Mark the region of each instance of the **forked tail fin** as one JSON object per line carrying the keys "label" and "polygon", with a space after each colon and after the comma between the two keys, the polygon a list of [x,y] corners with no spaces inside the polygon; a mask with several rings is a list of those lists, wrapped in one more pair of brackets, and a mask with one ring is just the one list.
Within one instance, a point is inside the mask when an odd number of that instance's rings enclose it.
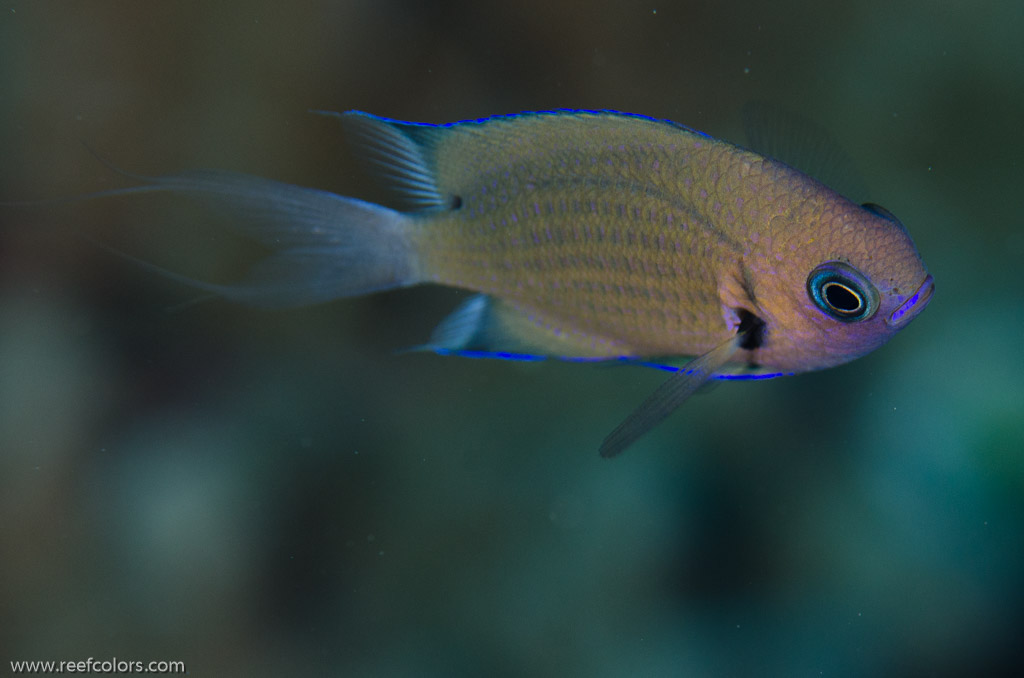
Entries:
{"label": "forked tail fin", "polygon": [[[298,307],[420,283],[418,260],[410,239],[411,219],[397,211],[349,197],[245,174],[213,170],[199,170],[154,177],[133,177],[146,182],[139,186],[104,191],[69,199],[41,201],[35,205],[144,193],[165,192],[198,197],[226,211],[233,230],[266,246],[271,252],[253,266],[245,278],[234,284],[218,284],[192,279],[135,259],[140,265],[200,290],[243,304],[268,308]],[[34,203],[6,203],[28,205]]]}
{"label": "forked tail fin", "polygon": [[255,239],[273,252],[255,265],[243,281],[229,285],[198,283],[197,287],[237,302],[268,308],[283,308],[314,304],[418,283],[417,258],[408,237],[409,219],[397,211],[356,199],[244,174],[204,170],[151,178],[148,185],[125,191],[163,191],[198,195],[228,209],[233,217],[232,227],[242,235]]}

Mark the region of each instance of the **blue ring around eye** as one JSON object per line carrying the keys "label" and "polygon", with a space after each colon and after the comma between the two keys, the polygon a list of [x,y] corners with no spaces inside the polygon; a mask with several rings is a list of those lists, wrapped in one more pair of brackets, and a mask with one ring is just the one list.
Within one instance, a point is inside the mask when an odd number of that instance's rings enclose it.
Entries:
{"label": "blue ring around eye", "polygon": [[877,291],[867,278],[852,266],[839,261],[830,261],[822,264],[812,270],[807,280],[807,289],[809,297],[819,309],[832,318],[847,323],[860,322],[870,318],[878,311],[879,297]]}

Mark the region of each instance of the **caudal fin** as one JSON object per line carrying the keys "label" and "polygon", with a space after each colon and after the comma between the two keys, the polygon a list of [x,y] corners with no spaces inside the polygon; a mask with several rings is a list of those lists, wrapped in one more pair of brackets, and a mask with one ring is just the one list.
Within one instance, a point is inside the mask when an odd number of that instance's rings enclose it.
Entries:
{"label": "caudal fin", "polygon": [[378,205],[328,192],[237,173],[204,170],[153,178],[151,186],[156,190],[195,194],[211,198],[231,212],[233,228],[243,235],[258,240],[273,252],[255,265],[244,280],[234,285],[203,285],[203,288],[232,300],[256,306],[281,308],[307,305],[419,283],[417,257],[408,237],[409,219],[398,212]]}
{"label": "caudal fin", "polygon": [[397,211],[356,199],[245,174],[213,170],[199,170],[154,177],[134,177],[145,181],[144,185],[95,193],[72,200],[155,192],[166,192],[198,197],[226,211],[232,229],[265,245],[271,253],[255,264],[243,281],[233,284],[216,284],[188,278],[141,261],[140,265],[191,286],[238,303],[267,308],[298,307],[420,283],[417,258],[409,237],[410,219]]}

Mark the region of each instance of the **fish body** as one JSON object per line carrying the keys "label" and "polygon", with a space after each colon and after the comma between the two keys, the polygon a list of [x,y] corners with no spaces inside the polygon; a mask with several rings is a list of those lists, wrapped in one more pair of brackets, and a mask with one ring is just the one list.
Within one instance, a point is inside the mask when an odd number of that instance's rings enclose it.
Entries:
{"label": "fish body", "polygon": [[422,349],[471,355],[555,357],[578,360],[693,358],[606,438],[601,454],[615,455],[666,416],[710,378],[737,374],[790,374],[842,364],[880,347],[923,309],[935,286],[903,225],[882,207],[856,204],[808,176],[780,162],[674,123],[621,112],[572,110],[510,115],[441,125],[400,122],[359,112],[335,114],[403,209],[393,209],[330,193],[240,174],[200,171],[150,178],[145,185],[106,192],[109,196],[156,190],[197,194],[235,210],[237,228],[272,250],[241,283],[229,286],[182,280],[228,299],[268,307],[296,306],[422,283],[435,283],[478,292],[444,321]]}
{"label": "fish body", "polygon": [[[841,364],[877,348],[910,319],[890,323],[890,316],[928,277],[910,238],[893,219],[855,204],[807,176],[783,164],[678,125],[639,116],[605,113],[574,112],[509,116],[434,128],[387,123],[420,135],[443,207],[412,214],[410,230],[422,280],[474,290],[504,302],[539,331],[523,333],[547,352],[567,356],[697,356],[735,334],[746,313],[764,322],[758,345],[738,350],[731,362],[795,373]],[[872,280],[881,297],[874,321],[854,326],[821,313],[807,293],[805,280],[815,265],[830,261],[846,262]],[[365,118],[354,125],[381,124],[377,118]]]}

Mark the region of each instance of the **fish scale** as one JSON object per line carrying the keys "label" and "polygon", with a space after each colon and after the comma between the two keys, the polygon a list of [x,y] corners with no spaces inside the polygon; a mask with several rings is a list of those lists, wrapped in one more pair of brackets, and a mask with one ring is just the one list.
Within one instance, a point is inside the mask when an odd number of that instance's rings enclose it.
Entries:
{"label": "fish scale", "polygon": [[[552,139],[553,146],[533,144],[528,158],[518,139],[509,142],[514,150],[491,168],[474,163],[479,174],[457,173],[443,184],[463,201],[460,210],[442,215],[424,215],[418,246],[430,279],[508,299],[539,322],[606,339],[598,348],[642,355],[694,355],[720,342],[729,332],[718,303],[716,270],[738,255],[740,233],[727,237],[731,212],[721,208],[734,183],[743,180],[748,163],[730,161],[724,171],[708,169],[729,158],[719,143],[675,127],[669,131],[685,138],[645,140],[600,145]],[[561,119],[541,119],[535,126],[559,128]],[[630,121],[649,131],[660,132],[649,120]],[[644,171],[656,170],[653,180],[644,181]],[[539,179],[543,172],[553,172],[554,177]],[[479,135],[467,134],[469,144]]]}

